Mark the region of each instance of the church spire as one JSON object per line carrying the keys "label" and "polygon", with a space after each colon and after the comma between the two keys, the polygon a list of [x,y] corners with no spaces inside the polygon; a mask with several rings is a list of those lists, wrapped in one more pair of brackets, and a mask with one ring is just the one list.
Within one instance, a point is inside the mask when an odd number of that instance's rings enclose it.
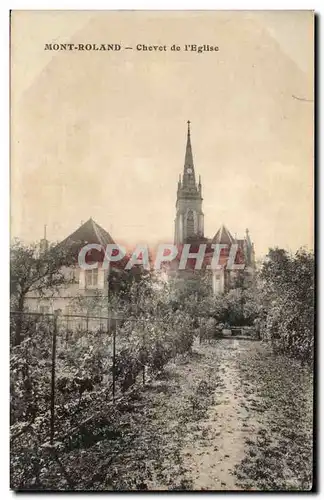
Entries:
{"label": "church spire", "polygon": [[196,184],[191,142],[191,137],[190,122],[188,120],[187,139],[183,174],[178,183],[176,208],[175,231],[175,244],[181,244],[191,238],[202,238],[204,235],[204,216],[202,210],[202,186],[200,176],[198,185]]}
{"label": "church spire", "polygon": [[185,158],[185,168],[188,167],[189,167],[193,168],[194,166],[193,162],[192,149],[191,143],[190,124],[191,123],[188,119],[187,123],[188,127],[187,134],[187,140]]}
{"label": "church spire", "polygon": [[187,123],[188,127],[187,132],[187,140],[185,156],[184,168],[183,181],[184,185],[195,185],[195,175],[193,157],[192,153],[191,138],[190,123],[191,123],[188,119]]}

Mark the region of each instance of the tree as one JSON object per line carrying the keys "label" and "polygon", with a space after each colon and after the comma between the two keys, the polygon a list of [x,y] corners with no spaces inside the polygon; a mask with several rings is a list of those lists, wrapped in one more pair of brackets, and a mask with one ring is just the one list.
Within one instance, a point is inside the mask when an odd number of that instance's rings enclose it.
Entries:
{"label": "tree", "polygon": [[11,306],[17,313],[15,320],[15,329],[14,344],[19,345],[21,341],[22,323],[22,314],[25,308],[27,293],[34,292],[41,296],[50,290],[53,294],[61,285],[66,284],[70,280],[64,272],[64,267],[68,267],[75,262],[75,257],[68,246],[64,246],[55,244],[51,244],[45,252],[40,252],[38,244],[26,244],[17,239],[11,244],[10,257],[10,292]]}
{"label": "tree", "polygon": [[275,350],[298,358],[304,361],[311,362],[313,358],[314,330],[314,254],[303,249],[298,250],[294,256],[282,249],[276,248],[270,250],[261,271],[261,279],[263,283],[263,301],[265,310],[264,323],[265,333],[271,341]]}

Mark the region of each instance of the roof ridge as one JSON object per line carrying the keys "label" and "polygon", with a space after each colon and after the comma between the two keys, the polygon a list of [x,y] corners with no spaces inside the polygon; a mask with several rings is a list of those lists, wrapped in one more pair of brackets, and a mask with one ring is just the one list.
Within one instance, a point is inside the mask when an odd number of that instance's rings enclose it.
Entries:
{"label": "roof ridge", "polygon": [[100,244],[103,244],[103,239],[100,233],[100,227],[91,217],[90,220],[92,224],[92,226],[97,237],[100,242]]}
{"label": "roof ridge", "polygon": [[[114,244],[115,243],[113,239],[110,234],[95,221],[90,217],[87,221],[83,223],[74,231],[63,240],[60,244],[64,244],[70,241],[84,241],[89,238],[93,238],[93,234],[96,240],[102,245],[104,246],[110,243]],[[92,235],[91,237],[90,232]]]}

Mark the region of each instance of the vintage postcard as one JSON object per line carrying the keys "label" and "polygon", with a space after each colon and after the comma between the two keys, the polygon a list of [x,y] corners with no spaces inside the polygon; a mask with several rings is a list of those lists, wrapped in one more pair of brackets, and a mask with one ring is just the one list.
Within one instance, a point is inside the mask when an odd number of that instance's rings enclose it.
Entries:
{"label": "vintage postcard", "polygon": [[314,80],[314,12],[308,11],[34,11],[11,11],[11,146],[10,433],[11,489],[21,491],[308,491],[316,489],[314,466]]}

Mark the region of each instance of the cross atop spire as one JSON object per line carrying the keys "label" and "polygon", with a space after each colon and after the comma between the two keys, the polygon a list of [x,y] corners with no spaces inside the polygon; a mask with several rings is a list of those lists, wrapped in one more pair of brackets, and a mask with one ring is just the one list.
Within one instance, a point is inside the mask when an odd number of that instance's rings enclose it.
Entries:
{"label": "cross atop spire", "polygon": [[185,155],[184,174],[188,173],[187,168],[188,170],[188,168],[192,170],[192,172],[188,171],[194,175],[194,167],[192,151],[191,143],[190,128],[190,120],[187,121],[188,126],[187,137],[186,151]]}

